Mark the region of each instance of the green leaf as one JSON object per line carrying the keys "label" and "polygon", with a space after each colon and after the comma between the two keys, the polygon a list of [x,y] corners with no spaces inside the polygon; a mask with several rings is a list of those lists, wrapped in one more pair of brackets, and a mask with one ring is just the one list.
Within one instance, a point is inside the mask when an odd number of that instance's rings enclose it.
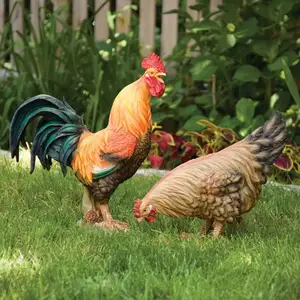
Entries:
{"label": "green leaf", "polygon": [[292,0],[283,0],[285,1],[279,0],[272,0],[270,4],[268,8],[269,8],[270,12],[276,12],[277,15],[278,13],[277,20],[280,21],[283,17],[283,16],[287,14],[291,11],[293,7],[296,3],[298,1]]}
{"label": "green leaf", "polygon": [[212,97],[211,93],[207,93],[209,94],[206,94],[199,96],[195,98],[195,103],[200,105],[204,105],[211,104],[212,102]]}
{"label": "green leaf", "polygon": [[236,39],[234,34],[227,34],[220,37],[218,44],[218,51],[222,52],[230,48],[234,47],[236,43]]}
{"label": "green leaf", "polygon": [[201,128],[197,123],[197,121],[204,119],[206,119],[206,118],[200,115],[194,115],[185,122],[182,128],[183,130],[192,131],[197,131]]}
{"label": "green leaf", "polygon": [[[290,107],[291,104],[295,102],[294,101],[288,89],[279,92],[276,94],[277,96],[271,97],[270,106],[272,109],[276,109],[280,111],[287,111]],[[279,97],[277,101],[275,101],[277,97]],[[272,103],[273,105],[273,107],[271,107],[271,105]],[[273,99],[273,103],[272,102]]]}
{"label": "green leaf", "polygon": [[234,47],[236,43],[236,38],[234,34],[227,34],[226,38],[227,42],[227,43],[230,47]]}
{"label": "green leaf", "polygon": [[208,19],[205,19],[205,20],[198,22],[192,22],[186,23],[186,28],[189,29],[193,29],[194,32],[203,31],[208,31],[206,30],[215,31],[220,31],[220,26],[215,22]]}
{"label": "green leaf", "polygon": [[254,13],[255,12],[262,17],[272,21],[275,22],[277,19],[276,14],[275,16],[274,11],[271,11],[267,5],[259,4],[261,5],[253,6]]}
{"label": "green leaf", "polygon": [[252,48],[253,52],[254,52],[263,57],[268,61],[271,62],[275,59],[278,54],[278,44],[277,42],[273,40],[266,39],[264,40],[258,40],[254,42],[253,41]]}
{"label": "green leaf", "polygon": [[244,137],[250,133],[252,129],[252,127],[253,126],[249,125],[246,127],[242,127],[239,131],[239,135],[243,137]]}
{"label": "green leaf", "polygon": [[167,116],[164,112],[156,112],[155,114],[154,112],[152,118],[153,122],[159,123],[163,121]]}
{"label": "green leaf", "polygon": [[285,76],[285,80],[289,90],[293,97],[295,101],[299,108],[300,110],[300,98],[298,89],[292,74],[289,67],[284,59],[282,59],[283,69]]}
{"label": "green leaf", "polygon": [[264,118],[262,115],[259,115],[255,117],[252,124],[252,129],[253,131],[264,124],[265,119]]}
{"label": "green leaf", "polygon": [[194,104],[190,105],[184,107],[180,107],[178,110],[178,114],[181,116],[179,117],[185,118],[189,117],[197,112],[198,110],[197,106]]}
{"label": "green leaf", "polygon": [[236,111],[237,119],[242,122],[246,124],[251,124],[254,115],[255,109],[255,102],[252,100],[248,98],[241,98],[237,104],[236,105]]}
{"label": "green leaf", "polygon": [[210,78],[217,70],[217,67],[211,60],[207,59],[203,59],[194,66],[191,71],[192,73],[193,80],[206,80]]}
{"label": "green leaf", "polygon": [[261,72],[255,67],[251,65],[243,65],[238,68],[235,73],[233,79],[238,80],[244,82],[258,82],[259,77],[261,76]]}
{"label": "green leaf", "polygon": [[169,104],[169,108],[174,109],[178,107],[181,103],[184,98],[183,95],[177,96],[177,99],[172,102],[170,106]]}
{"label": "green leaf", "polygon": [[235,117],[232,118],[231,116],[227,115],[220,121],[219,125],[220,127],[225,128],[236,129],[240,123],[238,119]]}
{"label": "green leaf", "polygon": [[158,108],[163,102],[164,101],[160,98],[152,97],[151,102],[151,106],[154,108]]}
{"label": "green leaf", "polygon": [[256,18],[254,17],[250,19],[242,23],[243,24],[239,27],[238,28],[235,33],[236,38],[240,39],[245,38],[249,38],[253,36],[258,32],[259,28],[257,24],[258,22]]}
{"label": "green leaf", "polygon": [[282,60],[283,59],[286,61],[289,66],[294,64],[297,63],[298,59],[299,59],[297,54],[293,51],[287,51],[287,52],[282,55],[282,56],[278,58],[272,63],[268,65],[268,69],[272,71],[278,71],[283,69]]}

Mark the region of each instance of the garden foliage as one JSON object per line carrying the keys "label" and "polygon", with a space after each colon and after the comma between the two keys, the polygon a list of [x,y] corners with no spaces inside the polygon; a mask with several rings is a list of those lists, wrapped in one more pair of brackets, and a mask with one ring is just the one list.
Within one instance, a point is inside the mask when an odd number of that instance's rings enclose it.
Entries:
{"label": "garden foliage", "polygon": [[[224,0],[218,11],[210,13],[208,0],[198,0],[192,9],[198,11],[199,20],[193,20],[186,10],[186,0],[180,1],[179,10],[166,12],[179,14],[179,42],[166,62],[176,64],[176,75],[167,77],[167,87],[165,95],[161,98],[152,100],[153,120],[162,126],[161,130],[154,131],[151,153],[145,164],[153,167],[170,168],[197,156],[217,151],[244,137],[268,119],[274,109],[280,110],[286,119],[289,131],[290,144],[286,146],[284,153],[276,163],[280,169],[288,171],[292,174],[299,171],[299,147],[295,146],[300,144],[300,99],[299,95],[300,77],[299,53],[300,47],[300,0]],[[138,1],[133,1],[132,12],[132,30],[127,34],[119,34],[115,32],[114,21],[118,14],[109,13],[108,18],[110,36],[107,41],[95,42],[93,35],[93,19],[96,12],[90,11],[90,16],[76,32],[69,23],[58,20],[59,13],[46,12],[46,21],[40,21],[38,32],[34,32],[30,22],[30,15],[25,13],[25,34],[21,36],[21,42],[14,42],[10,23],[6,24],[0,44],[0,54],[1,68],[7,70],[7,76],[0,81],[0,147],[8,148],[8,126],[14,110],[26,99],[40,93],[47,93],[59,98],[65,97],[78,113],[84,116],[85,123],[93,132],[106,126],[112,102],[120,89],[141,75],[138,35]],[[156,30],[156,41],[159,46],[161,14],[159,15]],[[14,64],[3,63],[10,54],[14,58]],[[57,32],[57,22],[62,22],[63,31]],[[157,7],[159,14],[161,10],[161,1],[157,1]]]}

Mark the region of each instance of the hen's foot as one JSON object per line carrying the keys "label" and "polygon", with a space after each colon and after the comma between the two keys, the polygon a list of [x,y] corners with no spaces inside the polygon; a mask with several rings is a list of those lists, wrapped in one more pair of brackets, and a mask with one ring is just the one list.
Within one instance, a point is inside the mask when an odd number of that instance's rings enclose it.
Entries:
{"label": "hen's foot", "polygon": [[213,224],[213,238],[215,239],[224,234],[224,224],[218,221],[214,221]]}
{"label": "hen's foot", "polygon": [[212,229],[213,221],[211,220],[205,220],[205,223],[202,225],[201,230],[201,235],[203,236],[207,236],[210,232]]}
{"label": "hen's foot", "polygon": [[242,216],[239,216],[235,217],[235,220],[236,224],[241,225],[243,222],[243,217]]}
{"label": "hen's foot", "polygon": [[100,222],[98,222],[93,225],[96,227],[101,228],[112,231],[120,230],[123,231],[129,231],[129,226],[127,223],[119,221],[112,219],[108,220],[107,220]]}

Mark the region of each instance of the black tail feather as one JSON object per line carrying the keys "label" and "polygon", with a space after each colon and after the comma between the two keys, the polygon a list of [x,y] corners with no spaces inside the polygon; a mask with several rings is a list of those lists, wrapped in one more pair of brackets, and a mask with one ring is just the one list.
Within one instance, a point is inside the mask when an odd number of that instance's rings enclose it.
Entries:
{"label": "black tail feather", "polygon": [[24,137],[26,128],[31,121],[37,117],[41,117],[37,127],[31,150],[31,166],[30,173],[34,172],[36,157],[38,157],[43,167],[49,169],[52,163],[51,160],[53,159],[61,163],[62,170],[65,175],[66,171],[66,166],[70,165],[73,152],[76,148],[78,142],[82,132],[87,130],[83,123],[82,118],[78,116],[71,106],[65,100],[61,101],[49,95],[38,95],[24,102],[16,111],[11,122],[10,129],[10,149],[12,158],[16,157],[17,162],[19,159],[19,146],[20,142],[24,141]]}

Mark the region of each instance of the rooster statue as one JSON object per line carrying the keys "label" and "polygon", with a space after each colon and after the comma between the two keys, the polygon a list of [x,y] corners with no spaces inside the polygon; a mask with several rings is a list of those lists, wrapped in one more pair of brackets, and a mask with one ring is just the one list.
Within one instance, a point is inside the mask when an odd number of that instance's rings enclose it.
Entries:
{"label": "rooster statue", "polygon": [[25,101],[16,111],[10,124],[10,149],[12,158],[19,160],[19,144],[24,141],[25,128],[35,118],[41,116],[31,148],[31,168],[30,173],[34,172],[36,155],[44,168],[50,170],[52,158],[60,163],[63,174],[65,175],[67,166],[71,167],[77,178],[84,186],[84,191],[82,208],[84,216],[83,221],[101,228],[127,230],[128,224],[113,219],[108,206],[109,199],[119,184],[133,176],[148,154],[151,144],[150,139],[152,127],[152,119],[150,103],[151,97],[161,97],[165,89],[165,84],[162,78],[165,74],[165,68],[160,58],[153,53],[142,61],[142,68],[146,70],[140,78],[122,89],[115,99],[110,112],[108,126],[104,129],[95,133],[90,132],[83,123],[82,118],[78,116],[69,104],[48,95],[39,95]]}
{"label": "rooster statue", "polygon": [[231,223],[235,220],[240,221],[241,215],[249,211],[254,207],[262,186],[267,180],[266,176],[269,172],[272,164],[282,151],[287,135],[286,124],[279,112],[275,112],[271,119],[244,139],[216,153],[191,160],[179,166],[167,174],[154,185],[142,200],[136,200],[134,206],[134,215],[140,222],[144,219],[149,222],[154,222],[156,214],[162,214],[177,217],[184,216],[204,218],[206,222],[202,229],[202,234],[206,235],[213,229],[213,236],[217,237],[223,233],[225,223]]}

